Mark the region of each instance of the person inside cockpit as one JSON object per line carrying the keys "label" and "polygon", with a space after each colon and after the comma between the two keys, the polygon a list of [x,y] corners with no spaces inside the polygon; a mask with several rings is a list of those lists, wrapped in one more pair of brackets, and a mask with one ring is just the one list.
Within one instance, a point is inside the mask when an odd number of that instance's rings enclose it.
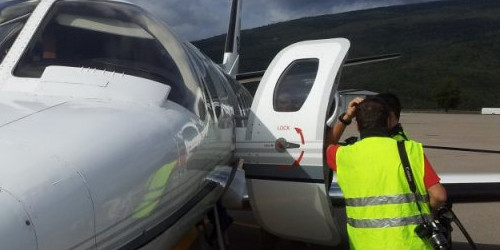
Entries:
{"label": "person inside cockpit", "polygon": [[55,35],[51,32],[46,32],[43,37],[41,43],[42,41],[42,60],[45,59],[55,59],[57,54],[56,53],[56,39]]}

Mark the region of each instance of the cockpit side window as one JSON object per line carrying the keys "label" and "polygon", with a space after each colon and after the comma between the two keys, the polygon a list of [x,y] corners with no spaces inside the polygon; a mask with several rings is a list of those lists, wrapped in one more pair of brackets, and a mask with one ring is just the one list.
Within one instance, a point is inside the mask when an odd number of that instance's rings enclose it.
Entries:
{"label": "cockpit side window", "polygon": [[246,126],[252,102],[252,97],[248,90],[240,84],[234,79],[227,75],[225,75],[227,82],[234,93],[234,99],[233,103],[235,103],[235,119],[237,127],[244,127]]}
{"label": "cockpit side window", "polygon": [[12,22],[7,24],[1,25],[0,26],[0,62],[2,62],[5,57],[10,49],[13,43],[17,37],[19,35],[20,31],[24,25],[24,20],[20,21]]}
{"label": "cockpit side window", "polygon": [[10,1],[8,2],[0,3],[0,63],[1,63],[17,37],[24,26],[28,18],[31,14],[35,7],[38,1]]}

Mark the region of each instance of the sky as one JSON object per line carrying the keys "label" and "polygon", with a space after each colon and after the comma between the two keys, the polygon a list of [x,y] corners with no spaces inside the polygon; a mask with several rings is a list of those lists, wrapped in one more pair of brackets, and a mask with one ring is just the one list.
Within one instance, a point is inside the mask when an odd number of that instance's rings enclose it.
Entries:
{"label": "sky", "polygon": [[[230,0],[128,0],[147,9],[167,22],[173,30],[189,41],[197,40],[223,34],[227,31],[230,8],[231,3]],[[300,18],[310,16],[339,13],[363,9],[367,9],[379,7],[435,1],[436,0],[325,0],[243,0],[242,13],[242,29],[247,29]]]}

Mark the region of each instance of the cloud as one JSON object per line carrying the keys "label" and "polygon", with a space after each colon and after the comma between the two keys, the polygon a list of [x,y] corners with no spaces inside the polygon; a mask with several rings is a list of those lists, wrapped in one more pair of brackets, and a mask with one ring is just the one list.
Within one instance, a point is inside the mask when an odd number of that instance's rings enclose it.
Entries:
{"label": "cloud", "polygon": [[164,21],[180,35],[189,40],[198,39],[213,36],[219,34],[225,33],[229,16],[230,8],[230,2],[226,0],[143,0],[129,0],[132,2],[148,10]]}
{"label": "cloud", "polygon": [[[231,1],[225,0],[129,0],[147,9],[165,21],[178,33],[189,40],[196,40],[222,34],[226,32],[229,16]],[[324,0],[243,0],[242,21],[242,26],[244,29],[257,27],[273,23],[291,20],[309,16],[347,12],[356,10],[397,5],[427,2],[436,0],[384,0],[380,1],[364,0],[332,0],[328,1]]]}

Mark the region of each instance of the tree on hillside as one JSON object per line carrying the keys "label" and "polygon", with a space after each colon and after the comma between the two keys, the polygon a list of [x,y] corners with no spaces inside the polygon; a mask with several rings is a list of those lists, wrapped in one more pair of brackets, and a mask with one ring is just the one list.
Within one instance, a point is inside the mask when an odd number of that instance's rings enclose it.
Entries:
{"label": "tree on hillside", "polygon": [[457,107],[461,100],[461,89],[456,79],[450,78],[448,77],[439,82],[432,90],[432,98],[436,101],[439,108],[444,108],[446,113],[450,109],[457,108]]}

